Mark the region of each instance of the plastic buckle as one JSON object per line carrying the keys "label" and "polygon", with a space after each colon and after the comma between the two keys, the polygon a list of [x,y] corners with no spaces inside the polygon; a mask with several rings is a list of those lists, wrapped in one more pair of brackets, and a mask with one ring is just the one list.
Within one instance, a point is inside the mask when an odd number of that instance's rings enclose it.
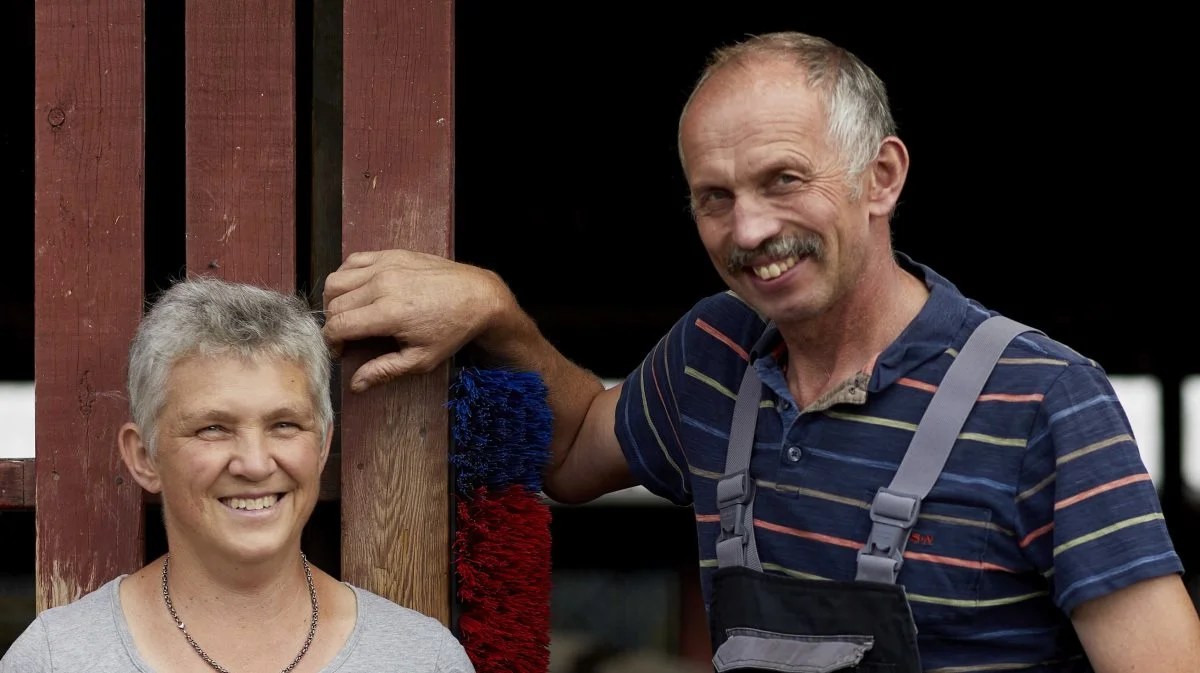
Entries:
{"label": "plastic buckle", "polygon": [[734,536],[741,536],[745,539],[745,515],[747,507],[753,500],[755,493],[755,484],[746,470],[722,477],[717,486],[717,502],[719,510],[721,530],[725,539]]}
{"label": "plastic buckle", "polygon": [[887,489],[881,487],[871,505],[870,515],[873,525],[863,551],[868,554],[886,556],[892,558],[898,566],[902,563],[902,555],[909,535],[918,520],[921,502],[919,498]]}
{"label": "plastic buckle", "polygon": [[716,492],[718,508],[723,509],[738,503],[747,504],[753,497],[754,482],[750,477],[747,469],[735,473],[722,476],[718,482]]}
{"label": "plastic buckle", "polygon": [[896,560],[887,556],[879,556],[870,554],[860,549],[857,560],[859,571],[858,578],[873,581],[892,584],[896,582],[902,564]]}
{"label": "plastic buckle", "polygon": [[870,507],[870,519],[876,523],[885,524],[901,528],[910,529],[914,527],[919,517],[921,500],[914,496],[898,492],[885,487],[880,488]]}
{"label": "plastic buckle", "polygon": [[864,553],[871,555],[879,555],[891,558],[899,564],[902,558],[904,542],[908,535],[907,531],[886,524],[873,526],[863,549]]}

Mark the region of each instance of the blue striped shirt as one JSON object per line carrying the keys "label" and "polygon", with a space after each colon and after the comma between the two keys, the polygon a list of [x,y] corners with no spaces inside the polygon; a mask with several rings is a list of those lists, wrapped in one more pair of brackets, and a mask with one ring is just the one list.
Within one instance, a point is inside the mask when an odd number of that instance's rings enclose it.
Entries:
{"label": "blue striped shirt", "polygon": [[[1025,334],[1008,346],[968,419],[941,476],[925,502],[909,543],[899,581],[909,594],[925,671],[1090,671],[1068,615],[1080,604],[1151,577],[1183,572],[1163,520],[1157,493],[1143,464],[1128,421],[1101,366],[1041,334]],[[871,526],[867,510],[877,488],[888,485],[940,380],[973,329],[992,314],[934,272],[897,253],[898,261],[928,285],[931,295],[916,319],[871,365],[801,412],[785,384],[786,351],[776,331],[730,291],[703,299],[677,323],[624,383],[616,416],[616,432],[632,472],[649,491],[695,510],[704,598],[708,605],[719,525],[714,486],[723,470],[736,391],[751,358],[765,384],[750,470],[757,482],[755,534],[764,571],[802,578],[853,580],[857,555]]]}

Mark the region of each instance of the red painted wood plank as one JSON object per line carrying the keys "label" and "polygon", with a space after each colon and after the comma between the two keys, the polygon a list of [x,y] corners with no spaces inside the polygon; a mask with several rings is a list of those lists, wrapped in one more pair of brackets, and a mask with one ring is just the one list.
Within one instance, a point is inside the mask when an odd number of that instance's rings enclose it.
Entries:
{"label": "red painted wood plank", "polygon": [[293,0],[187,0],[185,17],[186,91],[186,173],[187,265],[189,272],[264,285],[289,293],[295,289],[295,12]]}
{"label": "red painted wood plank", "polygon": [[0,461],[0,510],[9,509],[26,509],[34,507],[35,483],[34,485],[35,469],[33,459],[5,459]]}
{"label": "red painted wood plank", "polygon": [[[346,0],[344,5],[343,136],[343,253],[399,247],[452,256],[453,94],[453,0]],[[448,437],[448,370],[444,367],[428,375],[415,377],[361,394],[349,393],[349,377],[373,352],[362,344],[343,353],[342,454],[342,562],[343,578],[450,624]]]}
{"label": "red painted wood plank", "polygon": [[142,310],[143,140],[143,0],[58,0],[37,2],[35,10],[35,310],[37,578],[39,611],[75,600],[120,573],[136,570],[142,564],[142,505],[140,488],[126,474],[115,445],[116,431],[128,415],[124,384],[125,354]]}

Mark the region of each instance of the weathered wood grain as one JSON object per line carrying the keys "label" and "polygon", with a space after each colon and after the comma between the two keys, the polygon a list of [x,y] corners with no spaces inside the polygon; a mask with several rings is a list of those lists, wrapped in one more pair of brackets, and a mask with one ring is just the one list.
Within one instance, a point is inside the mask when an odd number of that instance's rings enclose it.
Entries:
{"label": "weathered wood grain", "polygon": [[185,76],[187,268],[190,274],[214,275],[228,280],[263,285],[287,292],[295,290],[296,153],[295,90],[295,3],[289,0],[187,0],[185,19]]}
{"label": "weathered wood grain", "polygon": [[[343,253],[399,247],[452,257],[453,119],[453,0],[346,0],[343,15]],[[343,353],[342,447],[343,577],[349,581],[450,624],[450,497],[448,473],[448,367],[359,394],[349,392],[349,381],[357,366],[380,352],[378,345],[358,344]]]}
{"label": "weathered wood grain", "polygon": [[37,562],[37,610],[69,603],[119,574],[137,569],[142,562],[143,510],[140,488],[127,476],[116,447],[116,431],[129,414],[124,389],[124,369],[129,341],[141,314],[143,294],[142,233],[143,222],[144,24],[142,0],[60,0],[37,2],[35,9],[35,378]]}

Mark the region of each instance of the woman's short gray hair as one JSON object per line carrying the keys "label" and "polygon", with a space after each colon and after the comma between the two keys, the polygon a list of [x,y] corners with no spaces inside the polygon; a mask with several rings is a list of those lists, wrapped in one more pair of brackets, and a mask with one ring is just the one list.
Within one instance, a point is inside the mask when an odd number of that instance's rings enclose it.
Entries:
{"label": "woman's short gray hair", "polygon": [[842,155],[855,199],[859,196],[857,179],[869,163],[875,158],[884,139],[896,133],[896,125],[891,112],[885,85],[875,72],[853,54],[823,38],[796,32],[780,32],[751,37],[745,41],[715,50],[696,84],[680,116],[680,128],[693,99],[702,86],[715,72],[732,63],[742,63],[751,57],[775,55],[790,58],[805,71],[807,84],[822,95],[827,115],[827,131],[836,149]]}
{"label": "woman's short gray hair", "polygon": [[320,426],[323,446],[333,415],[330,394],[330,357],[317,316],[302,298],[251,285],[229,282],[213,278],[199,277],[177,282],[164,292],[143,318],[131,343],[128,367],[128,393],[132,417],[140,429],[149,451],[154,452],[157,434],[157,420],[165,402],[167,381],[173,367],[180,359],[190,356],[231,355],[253,359],[266,358],[294,362],[307,371],[310,391]]}

